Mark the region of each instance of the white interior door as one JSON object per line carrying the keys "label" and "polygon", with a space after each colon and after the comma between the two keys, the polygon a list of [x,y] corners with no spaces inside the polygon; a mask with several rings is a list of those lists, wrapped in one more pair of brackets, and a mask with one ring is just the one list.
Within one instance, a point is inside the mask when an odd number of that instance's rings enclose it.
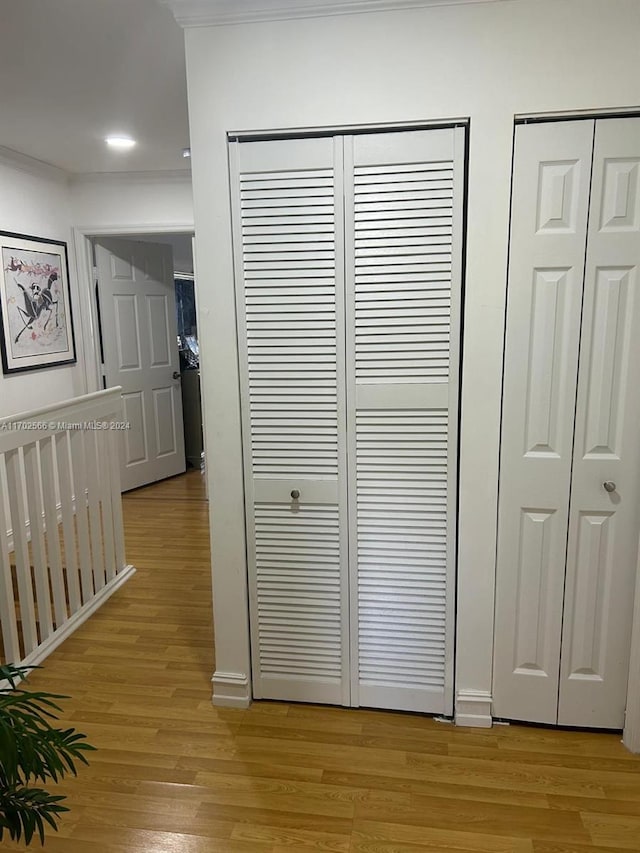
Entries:
{"label": "white interior door", "polygon": [[561,663],[558,719],[559,724],[615,728],[624,726],[640,517],[640,384],[638,376],[640,360],[640,118],[597,121],[596,125],[579,368]]}
{"label": "white interior door", "polygon": [[95,244],[106,387],[123,386],[124,417],[130,427],[123,431],[121,483],[124,491],[185,472],[184,439],[177,336],[172,254],[169,246],[134,242],[116,238],[100,238]]}
{"label": "white interior door", "polygon": [[460,312],[464,142],[463,128],[357,135],[345,139],[347,334],[351,606],[352,704],[397,709],[451,714],[453,706],[453,654]]}
{"label": "white interior door", "polygon": [[559,656],[560,652],[581,309],[594,123],[587,121],[517,126],[515,143],[503,399],[498,538],[493,715],[544,723],[557,722]]}
{"label": "white interior door", "polygon": [[344,359],[344,313],[342,141],[328,138],[233,143],[230,149],[233,187],[235,264],[243,419],[246,506],[254,697],[349,704],[347,530]]}
{"label": "white interior door", "polygon": [[640,256],[640,119],[606,119],[519,126],[516,131],[504,382],[497,576],[494,715],[544,723],[621,729],[624,723],[634,587],[640,527],[640,385],[634,372],[640,362],[640,298],[637,291]]}

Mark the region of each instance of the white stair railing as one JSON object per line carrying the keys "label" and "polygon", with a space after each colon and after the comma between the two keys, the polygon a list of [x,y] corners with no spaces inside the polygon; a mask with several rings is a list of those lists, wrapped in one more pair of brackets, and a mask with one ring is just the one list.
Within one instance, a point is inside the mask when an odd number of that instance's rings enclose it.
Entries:
{"label": "white stair railing", "polygon": [[111,389],[0,420],[0,663],[38,664],[81,624],[135,571],[125,560],[120,479],[120,445],[123,426],[121,388]]}

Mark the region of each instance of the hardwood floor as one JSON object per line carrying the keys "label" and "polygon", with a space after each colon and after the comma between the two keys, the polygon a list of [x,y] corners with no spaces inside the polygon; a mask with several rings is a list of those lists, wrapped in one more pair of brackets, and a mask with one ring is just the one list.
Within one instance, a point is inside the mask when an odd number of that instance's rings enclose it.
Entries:
{"label": "hardwood floor", "polygon": [[[210,702],[213,655],[207,512],[200,475],[195,472],[124,496],[128,559],[138,567],[137,574],[30,678],[31,686],[69,694],[64,720],[87,733],[98,750],[78,776],[59,785],[71,809],[57,834],[51,833],[44,849],[53,853],[292,853],[311,850],[350,853],[414,853],[418,851],[469,853],[618,853],[640,850],[640,759],[627,752],[616,735],[498,726],[491,730],[461,729],[414,715],[260,702],[245,711],[214,708]],[[0,850],[20,850],[24,847],[4,842]]]}

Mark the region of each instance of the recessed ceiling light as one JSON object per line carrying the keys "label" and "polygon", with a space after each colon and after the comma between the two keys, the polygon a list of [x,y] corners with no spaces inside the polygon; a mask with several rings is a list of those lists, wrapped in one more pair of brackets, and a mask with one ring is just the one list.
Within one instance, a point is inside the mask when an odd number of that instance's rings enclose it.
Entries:
{"label": "recessed ceiling light", "polygon": [[185,158],[190,158],[191,156],[191,149],[189,148],[184,148],[182,151],[182,157]]}
{"label": "recessed ceiling light", "polygon": [[109,147],[121,150],[126,150],[130,149],[136,145],[136,141],[130,137],[124,136],[117,136],[115,135],[106,137],[105,141]]}

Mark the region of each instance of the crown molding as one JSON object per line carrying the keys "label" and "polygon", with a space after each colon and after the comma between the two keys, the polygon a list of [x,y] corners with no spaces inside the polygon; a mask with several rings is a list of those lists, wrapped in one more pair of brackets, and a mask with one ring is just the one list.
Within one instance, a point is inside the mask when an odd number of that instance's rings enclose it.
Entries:
{"label": "crown molding", "polygon": [[3,146],[0,146],[0,165],[21,171],[36,177],[45,178],[63,183],[67,182],[69,178],[69,173],[57,166]]}
{"label": "crown molding", "polygon": [[497,2],[508,2],[508,0],[157,0],[162,4],[169,7],[178,23],[184,27],[201,27],[307,18],[430,7]]}

